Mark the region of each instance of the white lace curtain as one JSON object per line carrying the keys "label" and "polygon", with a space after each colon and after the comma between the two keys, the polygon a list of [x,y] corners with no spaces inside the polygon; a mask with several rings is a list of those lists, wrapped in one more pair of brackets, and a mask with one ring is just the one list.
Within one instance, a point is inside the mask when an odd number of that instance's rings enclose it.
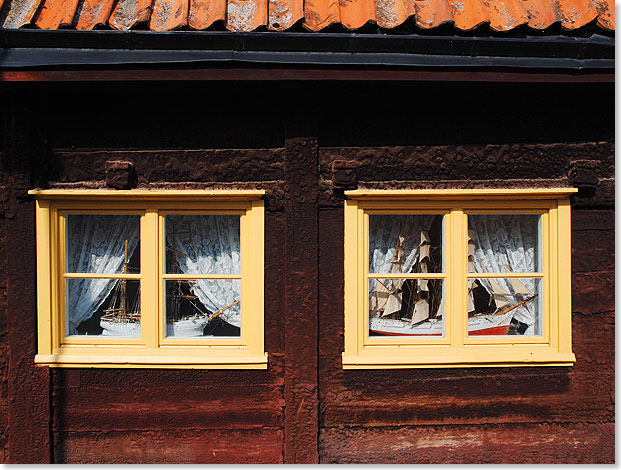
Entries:
{"label": "white lace curtain", "polygon": [[[538,252],[539,216],[526,214],[509,214],[505,215],[469,215],[469,226],[475,246],[475,252],[473,258],[475,271],[479,273],[502,273],[507,272],[520,273],[532,273],[538,270]],[[519,306],[516,310],[513,318],[529,325],[524,335],[540,335],[538,317],[534,307]],[[504,278],[495,279],[502,289],[512,294],[510,298],[512,304],[525,300],[528,296],[516,293],[513,285]],[[520,281],[534,294],[538,293],[535,278],[521,278]],[[480,279],[483,285],[491,292],[491,286],[488,280]],[[531,304],[539,305],[537,297]]]}
{"label": "white lace curtain", "polygon": [[[241,274],[240,241],[240,215],[171,215],[166,217],[167,245],[176,251],[175,258],[183,274]],[[222,279],[214,280],[200,279],[195,286],[195,293],[206,307],[214,312],[226,307],[241,299],[241,284],[239,280]],[[239,303],[221,313],[221,318],[233,326],[241,327],[241,305]]]}
{"label": "white lace curtain", "polygon": [[[122,272],[125,256],[125,240],[128,239],[128,260],[132,255],[138,244],[140,223],[139,216],[127,215],[93,215],[71,214],[66,217],[66,272],[73,273],[115,274]],[[91,318],[108,296],[114,287],[116,280],[112,279],[68,279],[67,284],[66,307],[67,313],[67,334],[72,335],[78,334],[77,327],[83,322]]]}
{"label": "white lace curtain", "polygon": [[435,215],[369,215],[369,272],[374,273],[391,273],[391,265],[394,258],[399,235],[403,235],[402,247],[405,251],[401,272],[408,274],[416,260],[421,239],[421,231],[429,231]]}

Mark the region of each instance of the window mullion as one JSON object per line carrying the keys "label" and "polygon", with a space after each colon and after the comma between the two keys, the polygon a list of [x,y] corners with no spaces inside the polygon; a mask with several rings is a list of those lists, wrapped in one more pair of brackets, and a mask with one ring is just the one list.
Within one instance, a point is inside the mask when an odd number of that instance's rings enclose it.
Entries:
{"label": "window mullion", "polygon": [[449,322],[451,330],[451,346],[455,348],[462,348],[464,343],[467,319],[464,313],[467,310],[466,305],[466,300],[467,294],[466,290],[467,252],[466,236],[467,232],[467,216],[464,212],[463,208],[454,208],[450,215],[451,219],[450,230],[447,230],[451,251],[449,261],[447,268],[447,276],[450,277],[451,283],[450,313]]}
{"label": "window mullion", "polygon": [[159,248],[160,244],[158,226],[158,212],[154,209],[147,209],[144,214],[141,227],[141,289],[142,293],[141,298],[141,325],[142,337],[147,347],[154,349],[158,347],[158,320],[161,314],[161,306],[159,305],[160,269],[158,262],[160,252]]}

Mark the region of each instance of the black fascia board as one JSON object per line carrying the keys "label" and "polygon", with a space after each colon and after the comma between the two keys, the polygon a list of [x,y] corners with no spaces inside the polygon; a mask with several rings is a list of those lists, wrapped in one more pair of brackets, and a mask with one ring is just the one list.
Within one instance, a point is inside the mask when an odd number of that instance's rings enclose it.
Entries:
{"label": "black fascia board", "polygon": [[215,63],[252,63],[310,65],[354,65],[416,67],[498,67],[582,70],[614,70],[614,37],[593,33],[586,37],[567,35],[539,35],[475,36],[407,34],[397,35],[342,33],[259,32],[241,33],[213,31],[185,31],[163,32],[141,31],[84,31],[61,30],[48,31],[20,29],[16,30],[0,30],[0,69],[48,66]]}

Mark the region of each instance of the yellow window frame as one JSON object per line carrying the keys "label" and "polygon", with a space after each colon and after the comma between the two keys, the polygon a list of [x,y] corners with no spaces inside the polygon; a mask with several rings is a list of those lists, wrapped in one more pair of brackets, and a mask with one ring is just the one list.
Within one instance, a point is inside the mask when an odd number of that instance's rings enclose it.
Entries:
{"label": "yellow window frame", "polygon": [[[342,357],[343,369],[420,368],[524,366],[571,366],[575,361],[571,343],[571,284],[570,211],[569,196],[577,190],[569,187],[550,189],[354,190],[345,192],[346,198],[344,211],[345,233],[345,248],[344,351]],[[510,336],[468,336],[465,312],[467,299],[467,246],[468,214],[532,213],[541,215],[542,243],[542,265],[539,272],[512,276],[541,278],[543,332],[541,336],[528,337]],[[442,214],[444,218],[443,273],[425,274],[425,278],[439,278],[444,280],[444,337],[401,336],[385,337],[369,336],[368,279],[384,276],[369,273],[369,214]],[[398,277],[415,278],[423,275],[403,274]]]}
{"label": "yellow window frame", "polygon": [[[268,360],[264,347],[264,208],[262,190],[165,191],[123,190],[34,190],[29,192],[36,197],[37,256],[38,352],[34,359],[37,364],[58,367],[193,368],[200,369],[266,369]],[[241,280],[241,336],[237,338],[165,338],[164,299],[164,282],[176,276],[164,272],[164,216],[168,214],[191,214],[240,214],[241,273],[237,275],[181,275],[175,277],[198,278],[232,278]],[[72,213],[89,214],[140,214],[140,273],[106,275],[65,273],[65,216]],[[123,278],[141,280],[141,338],[65,336],[65,279],[72,278]]]}

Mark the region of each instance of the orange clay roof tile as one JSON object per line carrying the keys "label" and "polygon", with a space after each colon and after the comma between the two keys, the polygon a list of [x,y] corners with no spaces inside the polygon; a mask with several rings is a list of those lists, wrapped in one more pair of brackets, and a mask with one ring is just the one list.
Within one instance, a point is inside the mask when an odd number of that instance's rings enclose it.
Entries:
{"label": "orange clay roof tile", "polygon": [[615,30],[615,6],[613,0],[0,0],[0,6],[5,3],[0,21],[0,28],[13,29],[32,24],[41,29],[56,29],[62,26],[72,26],[79,30],[90,30],[99,25],[119,30],[128,30],[141,23],[147,23],[150,29],[156,31],[168,31],[184,27],[199,30],[206,29],[221,20],[229,31],[252,31],[262,27],[278,31],[286,30],[299,22],[310,31],[319,31],[334,24],[340,24],[351,30],[355,30],[370,22],[387,29],[394,28],[408,21],[423,29],[432,29],[450,21],[458,29],[468,31],[484,24],[497,31],[510,31],[524,24],[539,31],[559,22],[564,29],[573,30],[593,22],[602,29]]}
{"label": "orange clay roof tile", "polygon": [[282,31],[290,28],[299,20],[304,17],[303,0],[269,0],[268,11],[268,27],[273,30]]}
{"label": "orange clay roof tile", "polygon": [[417,26],[426,29],[431,29],[449,21],[454,21],[447,0],[417,0],[414,2],[415,8],[415,19]]}
{"label": "orange clay roof tile", "polygon": [[16,29],[31,22],[42,0],[13,0],[8,3],[8,10],[2,27],[9,29]]}
{"label": "orange clay roof tile", "polygon": [[188,24],[192,29],[201,30],[208,28],[216,21],[225,19],[226,15],[226,0],[190,0],[188,18]]}
{"label": "orange clay roof tile", "polygon": [[145,22],[150,19],[151,11],[151,0],[119,0],[110,17],[108,22],[111,27],[118,30],[127,30],[136,24],[141,22]]}
{"label": "orange clay roof tile", "polygon": [[56,29],[60,26],[65,25],[71,25],[75,12],[77,6],[78,0],[45,0],[41,8],[41,10],[35,23],[38,28],[45,29]]}
{"label": "orange clay roof tile", "polygon": [[81,9],[78,9],[77,14],[77,20],[76,29],[81,30],[91,30],[100,23],[106,25],[113,6],[114,0],[84,0]]}

